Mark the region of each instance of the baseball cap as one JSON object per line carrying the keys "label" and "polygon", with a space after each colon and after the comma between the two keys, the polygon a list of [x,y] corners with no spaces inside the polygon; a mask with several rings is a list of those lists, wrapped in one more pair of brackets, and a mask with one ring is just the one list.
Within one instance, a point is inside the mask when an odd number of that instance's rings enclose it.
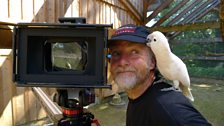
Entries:
{"label": "baseball cap", "polygon": [[146,39],[150,32],[145,28],[147,27],[141,26],[137,26],[133,24],[129,24],[122,26],[117,29],[116,30],[114,34],[112,36],[110,40],[109,38],[109,43],[113,42],[111,41],[116,41],[123,40],[133,42],[141,43],[145,44],[146,43]]}

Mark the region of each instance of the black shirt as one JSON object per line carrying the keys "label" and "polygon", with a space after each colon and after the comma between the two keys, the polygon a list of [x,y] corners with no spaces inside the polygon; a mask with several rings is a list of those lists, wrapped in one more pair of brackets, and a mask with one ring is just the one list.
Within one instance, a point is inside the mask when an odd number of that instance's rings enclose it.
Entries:
{"label": "black shirt", "polygon": [[126,116],[126,125],[129,126],[212,126],[206,120],[192,105],[188,100],[180,91],[176,91],[172,86],[160,80],[156,80],[158,81],[154,81],[153,85],[146,90],[141,96],[134,100],[129,99],[129,101]]}

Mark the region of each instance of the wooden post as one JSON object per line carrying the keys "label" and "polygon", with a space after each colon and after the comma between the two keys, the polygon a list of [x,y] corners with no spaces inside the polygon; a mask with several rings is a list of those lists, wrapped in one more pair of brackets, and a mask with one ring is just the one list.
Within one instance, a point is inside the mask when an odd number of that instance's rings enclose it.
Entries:
{"label": "wooden post", "polygon": [[1,37],[0,42],[0,48],[3,49],[3,48],[6,49],[11,49],[12,47],[12,32],[11,28],[7,25],[8,24],[4,22],[0,22],[0,39]]}
{"label": "wooden post", "polygon": [[221,0],[220,7],[220,15],[219,13],[220,19],[220,25],[221,33],[223,41],[224,41],[224,0]]}
{"label": "wooden post", "polygon": [[13,108],[12,99],[13,93],[11,89],[12,87],[12,72],[11,61],[12,59],[10,58],[11,52],[13,50],[9,49],[0,49],[0,119],[1,125],[6,125],[4,126],[11,125],[15,125],[14,121],[13,112],[12,114]]}

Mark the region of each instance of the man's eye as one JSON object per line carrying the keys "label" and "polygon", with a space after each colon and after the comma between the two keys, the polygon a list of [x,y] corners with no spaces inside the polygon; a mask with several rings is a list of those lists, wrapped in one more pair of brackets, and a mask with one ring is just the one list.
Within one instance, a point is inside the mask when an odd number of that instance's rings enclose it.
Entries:
{"label": "man's eye", "polygon": [[119,56],[121,54],[119,52],[115,51],[113,53],[112,51],[112,56]]}
{"label": "man's eye", "polygon": [[134,54],[138,54],[138,51],[136,50],[132,50],[131,53]]}

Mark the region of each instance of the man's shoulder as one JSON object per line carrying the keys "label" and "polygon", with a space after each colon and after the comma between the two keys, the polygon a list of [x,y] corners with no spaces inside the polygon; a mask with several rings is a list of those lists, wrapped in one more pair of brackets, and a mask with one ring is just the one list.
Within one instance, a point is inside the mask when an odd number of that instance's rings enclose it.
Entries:
{"label": "man's shoulder", "polygon": [[183,94],[183,93],[177,90],[171,85],[163,81],[158,81],[156,84],[154,81],[154,85],[152,87],[152,94],[154,98],[155,98],[153,102],[154,102],[152,106],[155,111],[157,112],[158,116],[159,117],[164,119],[169,119],[170,122],[171,120],[179,124],[185,124],[194,126],[197,125],[206,125],[204,126],[210,125],[206,120],[200,113],[200,112],[195,109],[191,103]]}
{"label": "man's shoulder", "polygon": [[170,84],[165,81],[166,80],[160,79],[155,81],[154,80],[152,87],[151,86],[152,91],[156,91],[158,93],[159,92],[164,93],[168,92],[166,93],[171,92],[180,92],[180,90],[176,89]]}
{"label": "man's shoulder", "polygon": [[162,80],[159,80],[154,82],[151,90],[152,96],[153,97],[154,97],[156,104],[159,104],[164,107],[162,108],[167,108],[166,111],[168,108],[168,111],[173,108],[177,108],[174,106],[178,106],[180,104],[188,106],[191,106],[191,103],[189,101],[183,94],[180,90],[174,88],[173,86]]}

